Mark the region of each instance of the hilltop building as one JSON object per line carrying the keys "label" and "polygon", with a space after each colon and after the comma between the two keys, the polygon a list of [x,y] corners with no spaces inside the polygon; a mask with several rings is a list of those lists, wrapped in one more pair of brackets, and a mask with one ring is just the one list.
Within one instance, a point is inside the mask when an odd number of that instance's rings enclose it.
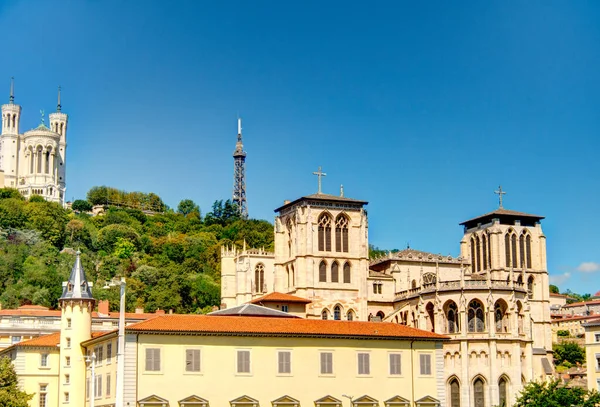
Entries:
{"label": "hilltop building", "polygon": [[[409,248],[371,261],[368,257],[368,221],[365,209],[366,201],[325,194],[319,193],[302,197],[275,209],[275,252],[258,254],[253,250],[224,249],[221,263],[223,307],[234,307],[250,301],[261,301],[273,292],[308,299],[304,317],[311,319],[357,321],[383,321],[422,329],[451,337],[443,346],[443,380],[440,384],[449,407],[487,407],[512,403],[525,382],[549,378],[553,374],[549,287],[546,259],[546,238],[541,229],[541,216],[504,209],[501,202],[496,210],[463,222],[464,235],[460,242],[460,255],[455,257],[423,252]],[[290,309],[291,303],[281,302],[277,305]]]}
{"label": "hilltop building", "polygon": [[20,134],[21,106],[15,103],[14,90],[14,81],[11,81],[9,103],[1,106],[2,118],[2,126],[0,136],[0,180],[4,180],[1,187],[17,188],[23,196],[39,195],[50,201],[57,202],[64,206],[66,185],[66,139],[68,116],[61,111],[60,86],[58,92],[58,100],[56,112],[49,114],[49,127],[45,126],[43,114],[40,126]]}

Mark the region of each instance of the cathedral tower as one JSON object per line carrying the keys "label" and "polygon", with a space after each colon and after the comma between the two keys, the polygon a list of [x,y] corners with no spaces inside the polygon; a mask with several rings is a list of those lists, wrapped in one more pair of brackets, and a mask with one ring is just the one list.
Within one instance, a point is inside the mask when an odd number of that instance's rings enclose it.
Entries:
{"label": "cathedral tower", "polygon": [[59,386],[59,395],[61,403],[69,403],[81,406],[85,399],[86,385],[86,356],[83,352],[80,344],[91,338],[91,318],[95,303],[91,290],[91,283],[87,282],[80,258],[81,253],[77,250],[76,259],[67,282],[63,282],[63,292],[59,300],[59,304],[61,311],[60,365]]}
{"label": "cathedral tower", "polygon": [[19,126],[20,122],[21,106],[14,103],[14,78],[11,78],[10,94],[9,99],[9,103],[2,105],[2,130],[0,140],[0,170],[4,170],[5,182],[5,186],[9,187],[16,188],[18,175],[20,143],[19,134]]}
{"label": "cathedral tower", "polygon": [[241,118],[238,118],[238,131],[236,148],[233,154],[234,160],[234,184],[233,189],[232,202],[236,204],[241,217],[245,219],[248,217],[248,213],[246,197],[245,163],[246,153],[243,149],[242,136]]}
{"label": "cathedral tower", "polygon": [[61,111],[61,88],[59,85],[58,92],[58,96],[56,112],[49,114],[50,126],[50,130],[60,136],[58,142],[58,149],[55,151],[49,151],[54,161],[53,167],[53,181],[58,187],[58,195],[60,202],[64,204],[66,184],[66,151],[67,145],[66,138],[68,118],[68,115]]}

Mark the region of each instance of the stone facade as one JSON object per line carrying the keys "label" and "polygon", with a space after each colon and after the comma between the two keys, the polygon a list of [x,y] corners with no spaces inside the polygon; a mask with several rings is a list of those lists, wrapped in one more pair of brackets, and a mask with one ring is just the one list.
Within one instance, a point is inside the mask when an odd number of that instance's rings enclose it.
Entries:
{"label": "stone facade", "polygon": [[16,188],[24,196],[40,195],[49,201],[57,202],[64,205],[66,185],[66,137],[68,116],[61,112],[60,97],[60,89],[57,110],[49,115],[50,128],[45,125],[42,118],[42,123],[34,129],[20,133],[21,106],[14,103],[14,96],[11,86],[11,96],[8,104],[1,105],[2,123],[0,138],[0,170],[3,174],[4,180],[0,187]]}
{"label": "stone facade", "polygon": [[[460,256],[455,257],[423,252],[409,248],[368,262],[368,223],[363,201],[323,194],[314,194],[276,208],[274,265],[266,274],[273,274],[273,286],[269,285],[267,290],[290,294],[310,300],[306,312],[306,318],[371,320],[398,323],[447,335],[452,339],[443,345],[439,358],[444,367],[444,376],[439,385],[444,388],[449,407],[486,407],[512,403],[525,382],[549,378],[553,373],[549,285],[546,261],[546,239],[539,224],[543,217],[507,210],[502,208],[462,223],[465,232],[460,243]],[[231,261],[226,256],[222,261],[223,280],[231,275]],[[252,285],[253,274],[237,273],[237,280],[247,281],[246,286]],[[231,299],[237,296],[229,289],[237,283],[233,278],[222,290]],[[239,305],[252,296],[238,296],[238,301],[228,300],[227,306]],[[350,266],[349,273],[343,273],[346,263]]]}

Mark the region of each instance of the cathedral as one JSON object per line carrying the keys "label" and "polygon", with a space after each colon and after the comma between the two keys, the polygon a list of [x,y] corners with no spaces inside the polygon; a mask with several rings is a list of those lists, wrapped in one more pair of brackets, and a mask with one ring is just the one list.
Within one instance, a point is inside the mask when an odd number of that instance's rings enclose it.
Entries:
{"label": "cathedral", "polygon": [[11,81],[9,103],[2,105],[2,124],[0,136],[0,187],[16,188],[26,199],[34,195],[39,195],[49,201],[65,204],[66,177],[66,136],[68,116],[61,111],[60,87],[58,91],[58,101],[56,111],[48,115],[50,128],[45,125],[43,114],[40,126],[20,134],[21,106],[15,103],[14,90],[14,82]]}
{"label": "cathedral", "polygon": [[[268,294],[281,293],[307,300],[304,317],[310,319],[383,322],[405,325],[448,336],[443,345],[443,357],[436,362],[443,365],[444,378],[437,383],[449,407],[487,407],[512,404],[525,383],[534,380],[545,380],[553,374],[548,272],[546,264],[546,239],[541,227],[542,216],[503,209],[500,188],[500,204],[497,209],[461,223],[464,233],[460,243],[460,255],[455,257],[429,253],[408,248],[376,259],[369,259],[368,222],[365,201],[321,193],[301,197],[275,209],[275,253],[247,248],[223,247],[221,259],[222,308],[230,308],[246,303],[259,303]],[[292,312],[288,305],[282,302],[280,311]]]}

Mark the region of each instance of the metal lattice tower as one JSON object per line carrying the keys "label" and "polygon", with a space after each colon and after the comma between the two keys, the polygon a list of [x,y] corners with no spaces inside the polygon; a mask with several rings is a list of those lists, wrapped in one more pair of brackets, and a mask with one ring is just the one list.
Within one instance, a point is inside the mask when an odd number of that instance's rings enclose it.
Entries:
{"label": "metal lattice tower", "polygon": [[238,131],[236,148],[233,154],[234,160],[234,180],[232,202],[236,204],[241,217],[244,219],[248,219],[248,213],[246,197],[245,166],[246,152],[243,151],[242,135],[241,118],[238,118]]}

